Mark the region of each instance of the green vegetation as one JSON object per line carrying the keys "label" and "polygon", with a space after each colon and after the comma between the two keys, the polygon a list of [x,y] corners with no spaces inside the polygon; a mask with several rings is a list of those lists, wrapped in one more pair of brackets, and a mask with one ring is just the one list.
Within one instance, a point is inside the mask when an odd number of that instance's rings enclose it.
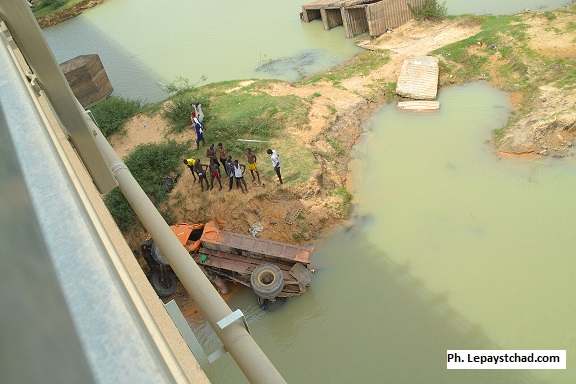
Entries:
{"label": "green vegetation", "polygon": [[228,82],[212,84],[197,88],[181,90],[171,98],[171,104],[166,108],[164,115],[170,123],[173,130],[179,133],[190,126],[190,114],[193,109],[192,102],[198,102],[202,103],[205,119],[205,137],[207,142],[212,143],[223,142],[232,152],[238,152],[242,150],[242,145],[236,140],[241,138],[250,139],[267,140],[272,138],[285,126],[303,127],[308,121],[309,104],[297,96],[271,96],[258,88],[267,82],[261,81],[234,91],[230,91],[237,82]]}
{"label": "green vegetation", "polygon": [[33,8],[33,12],[36,17],[43,17],[59,11],[67,9],[82,1],[83,0],[40,0]]}
{"label": "green vegetation", "polygon": [[425,0],[421,7],[413,7],[409,5],[410,9],[416,20],[440,20],[445,18],[447,14],[447,8],[444,2],[440,2],[436,0]]}
{"label": "green vegetation", "polygon": [[324,73],[318,74],[304,80],[303,81],[304,84],[309,84],[321,81],[328,81],[336,85],[340,84],[344,80],[356,76],[366,76],[372,71],[386,64],[390,59],[388,52],[384,51],[365,51],[355,56],[349,61],[342,65],[334,69]]}
{"label": "green vegetation", "polygon": [[[166,200],[169,195],[163,186],[163,178],[166,176],[176,176],[181,169],[181,163],[184,155],[189,149],[190,143],[184,143],[180,144],[173,141],[169,141],[159,144],[145,144],[139,146],[125,158],[125,163],[132,173],[140,185],[155,204],[157,206]],[[105,201],[107,206],[121,230],[126,231],[136,223],[136,217],[126,200],[117,188],[106,196]]]}
{"label": "green vegetation", "polygon": [[103,134],[107,137],[121,130],[125,122],[132,117],[143,110],[142,104],[138,101],[130,100],[119,97],[112,96],[100,102],[92,107],[91,110],[98,125],[102,131]]}
{"label": "green vegetation", "polygon": [[557,17],[553,12],[547,11],[543,13],[543,16],[550,21],[552,21],[556,19]]}
{"label": "green vegetation", "polygon": [[[317,163],[313,153],[300,142],[296,140],[290,135],[283,135],[281,140],[275,141],[272,146],[277,150],[281,157],[282,164],[284,164],[282,172],[283,179],[285,183],[295,184],[307,181],[317,167]],[[276,180],[275,174],[271,166],[267,155],[263,154],[259,157],[259,161],[263,166],[264,174],[268,180]]]}
{"label": "green vegetation", "polygon": [[341,186],[336,188],[332,191],[333,195],[337,196],[341,199],[341,203],[340,207],[341,211],[343,217],[349,216],[348,215],[352,206],[352,201],[353,195],[343,186]]}
{"label": "green vegetation", "polygon": [[373,101],[383,98],[388,102],[390,102],[396,98],[396,90],[397,82],[388,82],[380,79],[375,81],[368,85],[368,88],[370,88],[370,93],[364,96]]}
{"label": "green vegetation", "polygon": [[469,38],[444,47],[434,52],[442,57],[440,65],[444,74],[448,74],[457,82],[461,82],[479,79],[489,79],[491,74],[490,67],[491,63],[489,59],[491,56],[501,58],[505,64],[498,68],[498,72],[504,82],[504,89],[511,91],[520,90],[530,87],[531,82],[528,75],[528,67],[526,63],[526,57],[530,52],[526,44],[527,38],[526,31],[527,27],[518,16],[470,16],[471,22],[479,22],[483,28],[481,32]]}
{"label": "green vegetation", "polygon": [[334,150],[337,156],[341,156],[345,154],[345,149],[340,141],[335,138],[327,136],[326,139],[328,143]]}

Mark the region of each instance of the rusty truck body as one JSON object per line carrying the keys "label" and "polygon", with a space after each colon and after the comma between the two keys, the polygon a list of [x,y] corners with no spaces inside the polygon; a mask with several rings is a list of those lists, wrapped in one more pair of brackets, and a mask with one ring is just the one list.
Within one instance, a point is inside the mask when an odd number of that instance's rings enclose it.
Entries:
{"label": "rusty truck body", "polygon": [[[286,298],[303,294],[311,284],[312,276],[311,259],[313,248],[260,239],[250,236],[222,230],[218,226],[215,222],[211,221],[205,224],[196,224],[182,223],[171,226],[172,230],[197,263],[202,267],[208,277],[213,281],[218,278],[243,285],[252,289],[260,301],[268,300],[273,301],[278,298]],[[159,252],[153,245],[149,251],[154,254]],[[162,261],[161,255],[157,254],[154,259]]]}

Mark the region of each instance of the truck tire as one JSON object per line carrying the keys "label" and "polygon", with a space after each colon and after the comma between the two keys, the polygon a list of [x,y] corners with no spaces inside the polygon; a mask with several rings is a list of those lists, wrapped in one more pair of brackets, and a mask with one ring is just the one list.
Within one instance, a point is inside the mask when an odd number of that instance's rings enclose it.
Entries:
{"label": "truck tire", "polygon": [[270,264],[265,264],[255,268],[251,275],[251,286],[255,294],[259,297],[263,299],[273,300],[282,290],[284,287],[284,280],[282,271],[276,265]]}
{"label": "truck tire", "polygon": [[164,258],[160,251],[160,250],[155,243],[152,243],[150,254],[153,260],[160,265],[169,265]]}
{"label": "truck tire", "polygon": [[150,280],[151,284],[158,295],[158,296],[162,298],[170,296],[175,293],[177,286],[177,280],[175,274],[171,271],[166,271],[163,273],[157,269],[153,269],[150,275]]}

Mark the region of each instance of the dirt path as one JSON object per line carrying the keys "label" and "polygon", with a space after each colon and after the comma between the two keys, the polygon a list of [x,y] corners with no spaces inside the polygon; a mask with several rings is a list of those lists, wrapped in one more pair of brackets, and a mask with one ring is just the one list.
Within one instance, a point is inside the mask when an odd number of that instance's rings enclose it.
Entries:
{"label": "dirt path", "polygon": [[151,116],[146,114],[140,114],[131,119],[124,126],[122,132],[114,135],[110,138],[110,142],[120,157],[124,158],[129,153],[139,145],[150,143],[159,143],[163,141],[172,139],[178,142],[184,142],[195,139],[194,133],[191,129],[178,134],[174,134],[170,132],[168,122],[158,113]]}

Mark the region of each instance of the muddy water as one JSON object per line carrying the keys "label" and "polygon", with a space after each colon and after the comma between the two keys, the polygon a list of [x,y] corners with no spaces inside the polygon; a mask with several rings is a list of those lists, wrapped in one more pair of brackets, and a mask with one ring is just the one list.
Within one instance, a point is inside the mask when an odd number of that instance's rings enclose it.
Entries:
{"label": "muddy water", "polygon": [[[359,51],[352,40],[345,39],[343,29],[339,27],[327,32],[319,21],[308,24],[301,23],[297,15],[304,0],[250,0],[246,1],[226,0],[217,1],[173,0],[162,2],[155,0],[107,0],[105,3],[69,21],[45,30],[45,34],[59,61],[64,61],[81,54],[98,53],[101,57],[113,84],[117,95],[154,101],[165,97],[159,84],[173,81],[180,77],[199,83],[246,78],[277,78],[291,80],[325,69],[346,59]],[[554,7],[563,4],[568,0],[447,0],[449,13],[511,13],[527,8]]]}
{"label": "muddy water", "polygon": [[[492,130],[504,124],[510,110],[506,95],[480,83],[445,90],[441,94],[442,112],[427,114],[401,113],[390,107],[384,108],[368,126],[365,141],[358,147],[357,192],[357,218],[352,229],[339,231],[319,247],[314,261],[321,267],[310,292],[268,313],[261,313],[249,291],[237,296],[231,304],[247,314],[255,338],[291,383],[409,383],[413,384],[466,383],[576,383],[576,371],[509,371],[449,372],[445,370],[445,349],[568,349],[568,367],[576,365],[576,306],[571,298],[576,286],[573,219],[576,213],[572,195],[576,187],[576,163],[571,160],[498,160],[487,143]],[[209,373],[214,383],[238,383],[238,371],[226,358],[218,363]]]}
{"label": "muddy water", "polygon": [[62,61],[84,53],[99,53],[110,75],[117,94],[154,100],[163,96],[157,82],[170,82],[181,76],[195,83],[247,78],[278,78],[290,80],[327,68],[341,62],[359,51],[352,40],[345,40],[342,27],[326,32],[321,23],[302,24],[298,16],[302,0],[271,1],[267,0],[238,1],[234,0],[208,1],[173,0],[160,3],[155,0],[110,0],[70,21],[46,30],[45,34],[58,59]]}

